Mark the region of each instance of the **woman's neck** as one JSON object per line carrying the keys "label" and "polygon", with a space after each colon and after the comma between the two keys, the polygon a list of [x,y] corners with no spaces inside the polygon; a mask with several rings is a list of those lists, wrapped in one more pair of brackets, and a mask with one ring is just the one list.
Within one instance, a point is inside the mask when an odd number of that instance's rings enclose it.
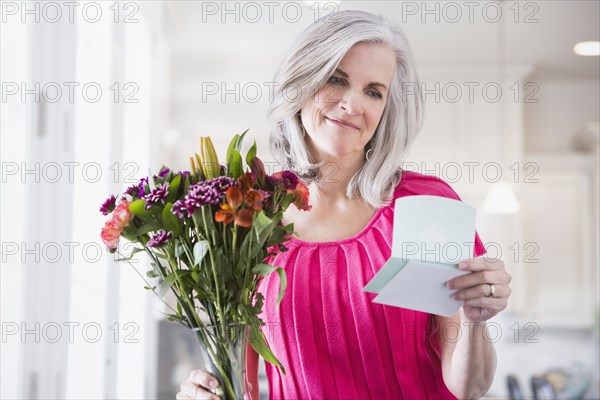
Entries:
{"label": "woman's neck", "polygon": [[351,179],[362,166],[364,162],[360,159],[346,160],[326,161],[320,169],[318,179],[321,185],[318,185],[314,182],[309,185],[312,200],[316,203],[324,202],[330,205],[344,205],[350,202],[346,195],[348,185]]}

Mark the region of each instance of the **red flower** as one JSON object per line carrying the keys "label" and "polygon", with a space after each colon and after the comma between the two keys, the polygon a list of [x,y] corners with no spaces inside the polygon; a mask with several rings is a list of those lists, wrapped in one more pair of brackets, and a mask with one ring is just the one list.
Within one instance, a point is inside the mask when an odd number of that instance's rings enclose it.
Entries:
{"label": "red flower", "polygon": [[217,211],[215,215],[215,221],[218,222],[223,222],[227,224],[233,221],[235,217],[235,209],[228,204],[229,203],[227,203],[221,204],[221,210]]}
{"label": "red flower", "polygon": [[303,183],[299,181],[297,184],[295,189],[287,192],[294,194],[294,205],[300,210],[308,211],[311,210],[312,206],[308,204],[309,200],[309,194],[308,187]]}
{"label": "red flower", "polygon": [[249,190],[246,194],[244,200],[244,204],[250,209],[254,211],[260,211],[262,208],[263,195],[259,191],[253,190]]}
{"label": "red flower", "polygon": [[239,180],[238,187],[242,190],[240,191],[244,194],[254,187],[255,181],[253,174],[251,172],[247,172],[237,179]]}
{"label": "red flower", "polygon": [[235,224],[239,226],[246,227],[246,228],[251,227],[253,219],[253,216],[254,212],[249,209],[244,208],[237,212],[235,218]]}
{"label": "red flower", "polygon": [[[244,227],[250,227],[252,223],[254,210],[246,208],[239,209],[244,199],[242,195],[242,191],[237,187],[229,187],[226,192],[226,200],[228,201],[220,206],[221,210],[217,211],[215,215],[215,221],[227,224],[234,221],[236,225]],[[250,199],[255,197],[253,189],[250,193]],[[262,196],[258,191],[257,193],[261,196],[262,200]]]}

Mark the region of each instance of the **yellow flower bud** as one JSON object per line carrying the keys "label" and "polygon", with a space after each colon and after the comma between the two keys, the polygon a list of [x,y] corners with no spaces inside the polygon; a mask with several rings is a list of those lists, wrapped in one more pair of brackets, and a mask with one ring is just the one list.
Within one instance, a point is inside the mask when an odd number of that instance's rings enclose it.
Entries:
{"label": "yellow flower bud", "polygon": [[195,175],[197,171],[196,172],[196,167],[194,162],[194,158],[193,157],[189,157],[191,167],[190,172]]}
{"label": "yellow flower bud", "polygon": [[203,172],[201,156],[196,153],[195,152],[195,156],[197,164],[197,170],[198,174],[203,174]]}
{"label": "yellow flower bud", "polygon": [[201,151],[202,169],[207,180],[208,179],[212,179],[220,176],[220,166],[216,151],[210,138],[211,137],[201,137],[200,141]]}

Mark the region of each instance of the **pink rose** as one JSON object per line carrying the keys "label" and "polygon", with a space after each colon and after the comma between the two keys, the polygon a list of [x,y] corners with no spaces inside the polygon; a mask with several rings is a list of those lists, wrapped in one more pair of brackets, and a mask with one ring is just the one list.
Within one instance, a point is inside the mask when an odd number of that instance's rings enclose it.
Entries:
{"label": "pink rose", "polygon": [[108,249],[116,249],[118,246],[119,237],[122,229],[118,224],[115,219],[110,219],[112,220],[107,221],[104,227],[101,232],[101,236],[102,240]]}
{"label": "pink rose", "polygon": [[114,208],[113,214],[113,218],[120,230],[126,227],[130,223],[134,216],[129,209],[130,204],[127,200],[123,199],[121,203]]}

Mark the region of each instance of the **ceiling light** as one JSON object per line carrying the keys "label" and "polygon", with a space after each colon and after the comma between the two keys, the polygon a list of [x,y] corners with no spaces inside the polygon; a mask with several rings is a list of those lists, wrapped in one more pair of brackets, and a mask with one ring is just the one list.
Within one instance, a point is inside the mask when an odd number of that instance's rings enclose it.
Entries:
{"label": "ceiling light", "polygon": [[583,56],[600,56],[600,42],[596,41],[588,41],[586,42],[582,42],[578,43],[574,46],[573,51],[577,54]]}

